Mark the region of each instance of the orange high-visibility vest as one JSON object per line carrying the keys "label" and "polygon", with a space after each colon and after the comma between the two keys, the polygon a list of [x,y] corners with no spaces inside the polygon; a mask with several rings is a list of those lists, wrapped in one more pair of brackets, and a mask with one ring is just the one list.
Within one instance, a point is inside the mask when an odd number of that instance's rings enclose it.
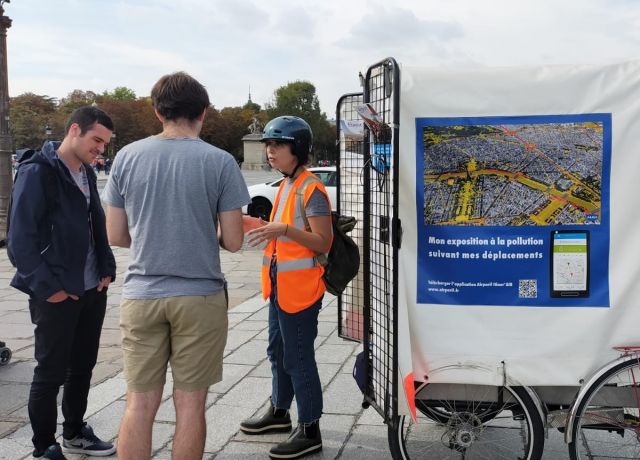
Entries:
{"label": "orange high-visibility vest", "polygon": [[[285,236],[281,236],[269,242],[265,248],[263,255],[262,274],[262,292],[265,300],[271,295],[271,284],[269,271],[272,255],[276,252],[277,266],[277,275],[276,279],[278,304],[286,313],[295,313],[303,310],[314,304],[324,293],[326,289],[322,276],[325,269],[319,264],[316,258],[318,254]],[[316,188],[326,195],[329,203],[328,196],[323,184],[317,177],[304,168],[302,172],[294,181],[284,203],[280,202],[285,180],[280,185],[271,215],[272,222],[278,213],[278,209],[283,206],[279,221],[288,225],[306,231],[302,210]],[[297,189],[304,189],[304,193],[302,207],[298,201]]]}

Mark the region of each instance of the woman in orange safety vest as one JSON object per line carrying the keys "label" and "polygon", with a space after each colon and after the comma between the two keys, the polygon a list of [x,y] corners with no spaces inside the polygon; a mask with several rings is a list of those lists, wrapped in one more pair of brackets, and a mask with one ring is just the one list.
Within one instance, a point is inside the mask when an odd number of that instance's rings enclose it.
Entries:
{"label": "woman in orange safety vest", "polygon": [[287,440],[273,447],[269,453],[271,458],[299,458],[323,449],[319,421],[322,414],[322,390],[315,357],[314,342],[318,332],[318,317],[325,288],[322,277],[323,268],[316,259],[316,255],[328,252],[332,239],[330,202],[324,186],[305,166],[312,146],[312,133],[308,124],[300,118],[292,116],[274,118],[265,126],[262,139],[266,146],[267,159],[272,167],[286,176],[280,185],[271,215],[271,221],[248,232],[248,239],[251,244],[267,243],[264,251],[262,271],[262,289],[264,297],[270,299],[269,316],[269,343],[267,351],[272,371],[272,391],[270,404],[262,414],[241,422],[241,430],[249,435],[291,430],[292,425],[289,410],[295,394],[299,424]]}

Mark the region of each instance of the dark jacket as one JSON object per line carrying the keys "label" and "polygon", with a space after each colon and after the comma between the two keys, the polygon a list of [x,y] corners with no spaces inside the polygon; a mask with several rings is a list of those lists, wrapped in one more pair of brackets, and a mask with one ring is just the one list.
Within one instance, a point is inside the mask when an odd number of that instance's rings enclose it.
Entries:
{"label": "dark jacket", "polygon": [[[12,204],[8,243],[17,265],[17,272],[11,282],[12,286],[39,300],[45,300],[53,294],[61,290],[80,296],[84,294],[84,271],[90,238],[94,239],[98,273],[101,278],[108,276],[115,280],[115,259],[107,240],[104,211],[100,201],[95,173],[87,166],[90,192],[90,205],[88,211],[84,194],[78,187],[66,167],[56,154],[60,142],[46,142],[42,149],[19,166],[12,194]],[[54,196],[47,196],[46,190],[56,190]],[[47,180],[52,181],[55,186],[51,187]],[[47,176],[53,171],[53,178]]]}

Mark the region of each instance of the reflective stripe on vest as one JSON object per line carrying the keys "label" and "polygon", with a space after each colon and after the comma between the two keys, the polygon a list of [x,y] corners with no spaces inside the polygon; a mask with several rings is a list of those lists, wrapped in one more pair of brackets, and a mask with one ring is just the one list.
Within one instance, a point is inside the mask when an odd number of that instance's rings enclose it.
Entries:
{"label": "reflective stripe on vest", "polygon": [[299,191],[304,191],[309,184],[316,181],[320,181],[318,179],[312,176],[309,176],[302,182],[300,186],[296,191],[298,197],[297,204],[295,211],[295,221],[297,226],[299,222],[302,227],[298,227],[307,230],[311,230],[307,227],[308,223],[305,221],[304,214],[304,200]]}
{"label": "reflective stripe on vest", "polygon": [[[318,265],[317,259],[313,258],[305,258],[301,259],[297,259],[288,261],[277,261],[276,267],[279,273],[284,272],[295,270],[300,270],[305,269],[312,268]],[[269,257],[263,256],[263,266],[270,266],[271,260]]]}

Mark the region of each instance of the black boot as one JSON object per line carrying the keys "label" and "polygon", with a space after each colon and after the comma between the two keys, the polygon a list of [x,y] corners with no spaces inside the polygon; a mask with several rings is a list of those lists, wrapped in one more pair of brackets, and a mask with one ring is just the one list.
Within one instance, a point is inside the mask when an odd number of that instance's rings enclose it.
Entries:
{"label": "black boot", "polygon": [[296,459],[322,450],[322,441],[318,420],[309,424],[305,424],[299,423],[297,427],[287,440],[275,446],[270,450],[269,455],[271,459]]}
{"label": "black boot", "polygon": [[263,434],[271,432],[286,432],[290,431],[292,426],[289,411],[285,409],[278,409],[274,408],[270,400],[270,404],[263,414],[257,416],[241,422],[240,427],[241,431],[248,435],[257,434]]}

